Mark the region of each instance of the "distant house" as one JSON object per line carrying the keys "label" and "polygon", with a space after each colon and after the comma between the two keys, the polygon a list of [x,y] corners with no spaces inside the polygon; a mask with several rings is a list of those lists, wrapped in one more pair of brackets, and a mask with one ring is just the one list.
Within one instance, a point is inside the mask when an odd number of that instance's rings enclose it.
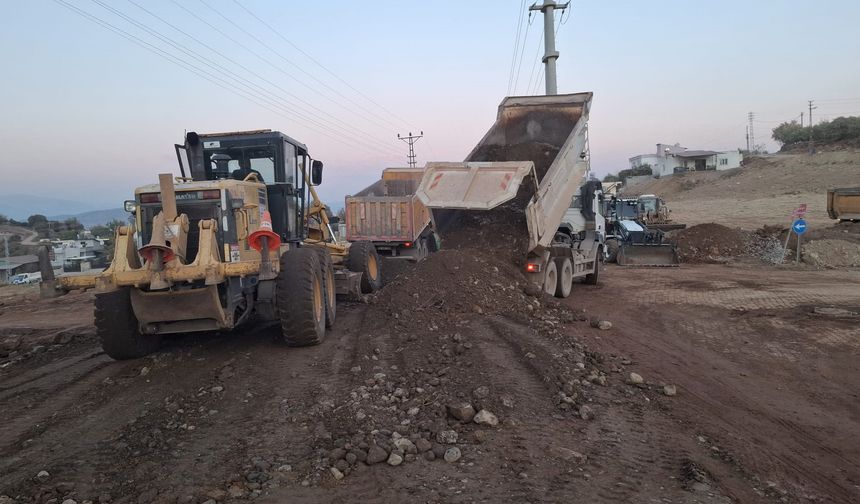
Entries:
{"label": "distant house", "polygon": [[672,145],[664,144],[657,144],[657,152],[653,154],[643,154],[629,158],[630,168],[636,168],[648,164],[652,169],[652,176],[661,177],[689,171],[724,170],[740,167],[744,155],[739,150],[723,151],[699,150],[690,150],[677,144]]}
{"label": "distant house", "polygon": [[58,240],[52,241],[51,263],[54,270],[69,272],[86,271],[95,267],[102,267],[105,260],[104,253],[105,240],[98,238],[85,238],[74,240]]}
{"label": "distant house", "polygon": [[39,270],[38,263],[38,257],[35,255],[23,255],[19,256],[0,257],[0,284],[7,284],[12,277],[19,274],[36,272]]}

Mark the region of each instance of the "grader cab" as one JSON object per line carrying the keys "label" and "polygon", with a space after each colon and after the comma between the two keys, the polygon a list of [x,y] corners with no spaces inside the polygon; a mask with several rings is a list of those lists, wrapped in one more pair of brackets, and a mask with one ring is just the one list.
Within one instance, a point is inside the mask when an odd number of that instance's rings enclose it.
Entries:
{"label": "grader cab", "polygon": [[380,266],[372,243],[338,243],[330,229],[327,210],[313,188],[322,181],[322,162],[310,159],[306,146],[277,131],[260,130],[217,134],[187,133],[184,144],[175,146],[182,176],[159,175],[159,184],[136,188],[134,200],[126,201],[125,207],[132,215],[134,223],[116,229],[114,258],[108,269],[96,274],[53,277],[48,259],[43,259],[43,296],[55,296],[76,288],[95,288],[95,327],[107,354],[116,359],[137,358],[157,349],[162,334],[233,329],[250,321],[280,323],[279,339],[291,346],[318,344],[335,321],[337,295],[358,295],[380,288]]}

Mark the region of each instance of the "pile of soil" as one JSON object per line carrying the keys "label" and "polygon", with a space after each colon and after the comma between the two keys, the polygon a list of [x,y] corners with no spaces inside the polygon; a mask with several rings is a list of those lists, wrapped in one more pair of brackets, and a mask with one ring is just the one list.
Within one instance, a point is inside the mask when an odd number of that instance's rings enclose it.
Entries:
{"label": "pile of soil", "polygon": [[[596,367],[601,357],[588,352],[578,340],[562,334],[564,324],[585,321],[584,315],[565,308],[526,281],[517,267],[494,253],[505,248],[497,243],[495,249],[443,250],[403,272],[370,300],[368,311],[357,331],[374,336],[350,369],[355,378],[352,388],[340,392],[330,403],[320,404],[318,414],[325,428],[319,431],[319,442],[326,448],[317,465],[321,470],[312,480],[331,472],[336,477],[348,475],[369,463],[403,464],[419,459],[452,461],[490,439],[497,425],[511,419],[515,402],[508,386],[486,372],[490,368],[482,341],[498,337],[516,348],[512,357],[528,363],[556,393],[542,406],[551,411],[589,418],[592,382],[606,384],[606,374]],[[556,340],[567,349],[563,356],[543,355],[539,348],[523,348],[526,340],[536,337]]]}
{"label": "pile of soil", "polygon": [[860,267],[860,244],[846,240],[836,239],[821,239],[814,240],[802,246],[802,261],[813,266],[827,268],[852,267]]}
{"label": "pile of soil", "polygon": [[697,263],[721,263],[747,253],[750,239],[747,233],[739,229],[734,229],[715,223],[710,223],[693,226],[673,233],[666,239],[677,246],[679,258],[682,262]]}

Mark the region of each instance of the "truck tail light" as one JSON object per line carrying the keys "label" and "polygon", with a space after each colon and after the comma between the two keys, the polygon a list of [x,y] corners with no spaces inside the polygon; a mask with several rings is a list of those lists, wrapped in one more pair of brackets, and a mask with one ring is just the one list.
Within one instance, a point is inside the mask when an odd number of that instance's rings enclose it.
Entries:
{"label": "truck tail light", "polygon": [[541,264],[537,263],[527,263],[525,267],[526,272],[531,273],[539,273],[541,270]]}

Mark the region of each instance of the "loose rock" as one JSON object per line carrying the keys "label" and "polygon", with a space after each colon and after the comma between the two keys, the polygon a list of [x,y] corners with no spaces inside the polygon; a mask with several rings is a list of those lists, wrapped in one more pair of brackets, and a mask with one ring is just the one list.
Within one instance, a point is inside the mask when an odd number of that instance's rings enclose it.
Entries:
{"label": "loose rock", "polygon": [[330,470],[331,473],[336,480],[339,480],[343,479],[344,475],[339,469],[335,467],[331,467]]}
{"label": "loose rock", "polygon": [[632,371],[629,375],[628,379],[628,383],[635,385],[643,384],[644,382],[644,378],[640,375]]}
{"label": "loose rock", "polygon": [[369,448],[366,460],[368,464],[376,464],[384,461],[388,459],[389,454],[382,448],[375,444]]}
{"label": "loose rock", "polygon": [[440,431],[437,435],[437,442],[444,444],[453,444],[457,442],[458,438],[458,432],[451,430]]}
{"label": "loose rock", "polygon": [[675,396],[677,393],[677,389],[675,385],[668,384],[663,387],[663,393],[667,396]]}
{"label": "loose rock", "polygon": [[461,457],[461,452],[459,448],[455,447],[450,447],[445,451],[444,456],[444,460],[449,463],[454,463],[458,461]]}
{"label": "loose rock", "polygon": [[492,413],[487,410],[483,409],[475,415],[473,421],[478,424],[484,425],[497,426],[499,422],[498,418]]}
{"label": "loose rock", "polygon": [[449,404],[447,407],[448,414],[454,418],[464,423],[467,423],[472,421],[476,413],[474,408],[471,404],[463,402],[464,403],[459,403]]}
{"label": "loose rock", "polygon": [[400,455],[394,452],[392,452],[388,458],[387,463],[392,466],[397,466],[403,463],[403,457]]}

